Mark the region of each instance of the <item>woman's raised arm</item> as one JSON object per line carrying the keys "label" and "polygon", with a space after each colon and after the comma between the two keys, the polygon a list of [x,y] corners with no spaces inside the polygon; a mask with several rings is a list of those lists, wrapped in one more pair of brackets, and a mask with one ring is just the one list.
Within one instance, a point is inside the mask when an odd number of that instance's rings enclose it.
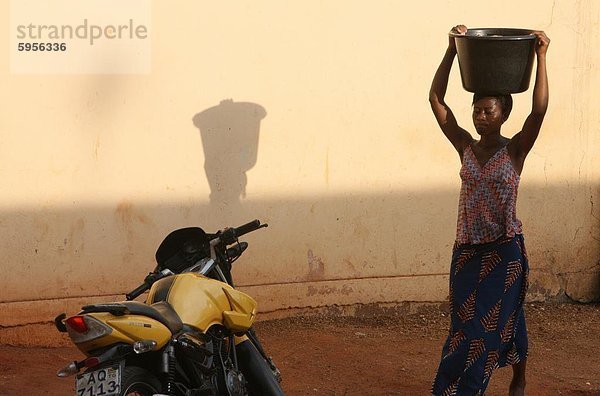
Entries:
{"label": "woman's raised arm", "polygon": [[521,166],[525,158],[533,146],[538,136],[548,105],[549,98],[548,81],[546,67],[546,55],[550,40],[543,31],[539,31],[534,32],[536,39],[536,48],[537,60],[536,79],[533,93],[532,104],[532,109],[523,126],[522,130],[514,138],[517,158]]}
{"label": "woman's raised arm", "polygon": [[[454,115],[444,100],[447,88],[449,75],[456,52],[456,48],[454,38],[450,36],[448,47],[442,60],[435,74],[429,93],[429,99],[432,110],[440,127],[445,135],[461,156],[463,150],[473,139],[469,133],[458,125]],[[465,25],[458,25],[453,28],[451,32],[462,34],[466,33],[467,29]]]}

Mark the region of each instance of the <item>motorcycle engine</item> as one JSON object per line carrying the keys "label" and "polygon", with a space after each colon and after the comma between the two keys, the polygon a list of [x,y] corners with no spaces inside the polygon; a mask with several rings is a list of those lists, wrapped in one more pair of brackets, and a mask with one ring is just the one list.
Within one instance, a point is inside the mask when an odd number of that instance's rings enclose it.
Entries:
{"label": "motorcycle engine", "polygon": [[245,379],[242,373],[238,371],[233,369],[228,369],[226,376],[226,385],[230,395],[233,396],[246,396],[247,394],[245,384]]}

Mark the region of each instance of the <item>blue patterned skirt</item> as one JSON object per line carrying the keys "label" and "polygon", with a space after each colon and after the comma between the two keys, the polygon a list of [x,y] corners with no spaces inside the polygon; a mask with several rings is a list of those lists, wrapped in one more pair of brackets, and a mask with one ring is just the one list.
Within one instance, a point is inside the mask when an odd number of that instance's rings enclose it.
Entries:
{"label": "blue patterned skirt", "polygon": [[523,306],[528,284],[528,263],[523,236],[517,235],[511,238],[503,238],[495,242],[477,245],[459,245],[454,247],[450,276],[450,297],[451,323],[449,335],[443,347],[442,355],[437,374],[432,387],[432,394],[445,396],[458,395],[483,395],[491,377],[493,370],[499,367],[516,364],[527,356],[528,343]]}

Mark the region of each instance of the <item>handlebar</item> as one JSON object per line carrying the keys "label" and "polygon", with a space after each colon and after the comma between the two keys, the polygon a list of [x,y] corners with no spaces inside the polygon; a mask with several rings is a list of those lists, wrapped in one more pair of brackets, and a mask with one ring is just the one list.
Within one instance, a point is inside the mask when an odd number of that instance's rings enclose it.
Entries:
{"label": "handlebar", "polygon": [[126,294],[126,297],[127,301],[133,300],[146,291],[151,287],[151,285],[146,283],[143,283],[143,284],[139,286],[135,289],[129,293]]}
{"label": "handlebar", "polygon": [[[211,240],[211,256],[214,256],[214,246],[215,246],[221,243],[228,245],[235,243],[237,238],[261,228],[268,227],[268,224],[261,224],[259,220],[257,219],[235,228],[227,228],[217,233],[215,239]],[[161,272],[155,273],[151,273],[147,276],[142,284],[129,293],[125,295],[128,301],[133,300],[151,288],[156,281],[166,276],[174,274],[169,269],[165,268]],[[245,249],[248,245],[242,243],[235,251],[231,251],[231,255],[235,254],[239,256]],[[216,259],[216,257],[211,258]]]}
{"label": "handlebar", "polygon": [[146,277],[143,283],[135,289],[126,295],[126,299],[129,301],[134,299],[149,289],[150,289],[153,284],[157,281],[169,275],[174,274],[168,269],[163,269],[162,271],[158,272],[149,273]]}
{"label": "handlebar", "polygon": [[262,227],[267,227],[268,225],[267,224],[261,225],[260,221],[257,219],[238,227],[233,229],[237,237],[239,237],[243,235],[256,230]]}
{"label": "handlebar", "polygon": [[224,243],[228,245],[236,242],[237,238],[241,236],[264,227],[268,227],[268,224],[261,224],[259,220],[257,219],[236,228],[227,228],[218,234],[219,241]]}

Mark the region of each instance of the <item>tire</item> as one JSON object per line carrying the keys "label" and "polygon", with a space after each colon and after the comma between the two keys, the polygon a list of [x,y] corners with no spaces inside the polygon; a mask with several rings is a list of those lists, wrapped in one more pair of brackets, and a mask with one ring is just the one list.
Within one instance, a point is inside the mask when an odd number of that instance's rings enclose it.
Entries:
{"label": "tire", "polygon": [[246,340],[236,346],[237,355],[239,367],[248,383],[247,385],[248,393],[253,396],[283,396],[284,393],[277,379],[267,362],[258,351],[251,340]]}
{"label": "tire", "polygon": [[134,366],[126,366],[123,371],[121,382],[121,396],[151,396],[160,393],[162,388],[159,380],[152,374],[148,371],[142,368]]}

